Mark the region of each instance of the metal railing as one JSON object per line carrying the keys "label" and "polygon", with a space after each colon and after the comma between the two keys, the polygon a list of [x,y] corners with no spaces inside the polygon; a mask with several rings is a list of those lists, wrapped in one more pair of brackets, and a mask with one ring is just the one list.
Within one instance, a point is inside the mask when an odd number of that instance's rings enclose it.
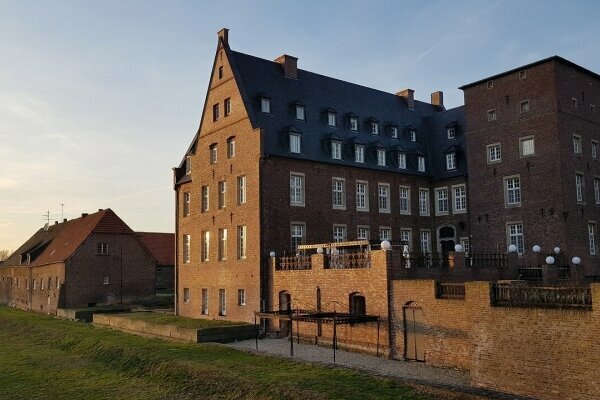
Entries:
{"label": "metal railing", "polygon": [[449,266],[448,258],[442,254],[438,253],[411,253],[407,256],[403,254],[401,256],[401,267],[406,268],[440,268]]}
{"label": "metal railing", "polygon": [[520,266],[518,269],[518,280],[535,281],[541,281],[543,278],[542,267],[530,267]]}
{"label": "metal railing", "polygon": [[507,255],[503,253],[469,253],[466,257],[466,267],[485,268],[501,268],[507,266]]}
{"label": "metal railing", "polygon": [[586,309],[591,309],[592,304],[591,287],[539,287],[517,286],[497,284],[493,286],[492,297],[492,305],[497,306],[524,307],[555,308]]}
{"label": "metal railing", "polygon": [[276,265],[275,270],[309,270],[312,268],[311,261],[311,256],[303,256],[299,255],[301,256],[281,257],[280,256],[279,261]]}
{"label": "metal railing", "polygon": [[339,254],[334,255],[330,255],[327,257],[328,259],[325,265],[325,269],[355,269],[370,268],[370,251],[364,251],[362,252],[343,252]]}
{"label": "metal railing", "polygon": [[436,298],[441,299],[452,299],[465,300],[465,283],[445,283],[437,282],[436,287]]}

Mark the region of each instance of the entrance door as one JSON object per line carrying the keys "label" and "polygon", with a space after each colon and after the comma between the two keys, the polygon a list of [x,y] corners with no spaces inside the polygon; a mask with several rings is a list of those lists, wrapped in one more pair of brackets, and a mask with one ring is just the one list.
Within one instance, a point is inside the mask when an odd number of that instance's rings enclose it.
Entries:
{"label": "entrance door", "polygon": [[439,229],[439,237],[440,249],[442,256],[442,262],[444,267],[447,267],[449,265],[448,258],[448,252],[455,252],[455,231],[454,227],[450,226],[444,226]]}
{"label": "entrance door", "polygon": [[[282,291],[279,295],[279,311],[287,311],[291,312],[291,295],[286,291]],[[285,337],[289,336],[291,329],[291,320],[280,320],[280,330],[284,338]]]}
{"label": "entrance door", "polygon": [[418,308],[412,301],[403,307],[404,311],[405,352],[405,360],[425,361],[424,338],[422,330],[422,310],[419,306]]}

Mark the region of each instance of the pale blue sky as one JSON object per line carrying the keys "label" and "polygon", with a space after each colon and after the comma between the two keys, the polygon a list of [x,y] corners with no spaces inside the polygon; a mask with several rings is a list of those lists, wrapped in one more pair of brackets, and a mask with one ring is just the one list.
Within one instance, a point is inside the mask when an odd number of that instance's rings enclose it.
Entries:
{"label": "pale blue sky", "polygon": [[230,28],[230,46],[236,50],[272,60],[284,52],[298,57],[301,68],[390,92],[411,87],[418,99],[428,101],[430,92],[444,90],[447,107],[462,105],[460,85],[555,54],[600,73],[600,2],[596,1],[359,1],[50,1],[0,1],[0,249],[15,249],[43,224],[42,214],[49,209],[53,220],[60,219],[61,203],[65,203],[65,217],[71,218],[101,208],[113,208],[134,230],[174,231],[174,203],[171,168],[178,164],[198,127],[216,44],[216,32],[223,27]]}

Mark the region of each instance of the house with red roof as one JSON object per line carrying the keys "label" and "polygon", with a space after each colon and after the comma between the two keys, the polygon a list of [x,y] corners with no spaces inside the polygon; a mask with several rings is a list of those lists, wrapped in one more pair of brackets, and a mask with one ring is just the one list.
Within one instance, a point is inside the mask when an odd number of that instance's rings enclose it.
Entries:
{"label": "house with red roof", "polygon": [[55,315],[57,308],[73,308],[100,305],[123,304],[154,296],[157,260],[131,228],[110,209],[101,209],[95,213],[82,215],[78,218],[44,226],[15,251],[0,267],[0,303],[7,304],[18,308]]}
{"label": "house with red roof", "polygon": [[156,293],[174,293],[174,273],[175,251],[175,233],[149,232],[136,232],[137,236],[150,252],[156,260]]}

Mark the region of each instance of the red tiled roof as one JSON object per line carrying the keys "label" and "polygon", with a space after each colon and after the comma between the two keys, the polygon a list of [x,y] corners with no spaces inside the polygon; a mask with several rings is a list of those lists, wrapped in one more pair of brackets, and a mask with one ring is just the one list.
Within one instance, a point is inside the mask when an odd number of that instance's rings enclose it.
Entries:
{"label": "red tiled roof", "polygon": [[174,233],[143,232],[136,232],[136,234],[140,240],[158,262],[159,265],[174,265],[175,255],[175,237]]}

